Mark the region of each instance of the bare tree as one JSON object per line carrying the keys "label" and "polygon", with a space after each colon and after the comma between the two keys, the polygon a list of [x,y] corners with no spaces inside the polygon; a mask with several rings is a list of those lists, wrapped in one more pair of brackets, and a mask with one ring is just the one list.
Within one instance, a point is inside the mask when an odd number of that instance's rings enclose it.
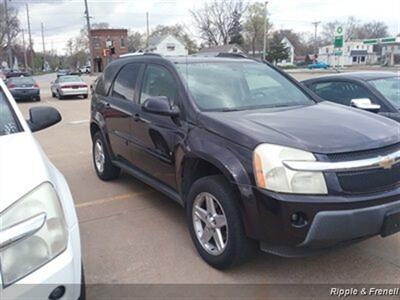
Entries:
{"label": "bare tree", "polygon": [[[20,32],[20,23],[18,19],[18,12],[16,8],[12,7],[8,7],[9,24],[11,41],[12,40],[13,40],[17,37]],[[3,5],[0,5],[0,49],[5,48],[8,42],[7,39],[6,21],[5,14],[5,10]]]}
{"label": "bare tree", "polygon": [[206,2],[202,8],[190,11],[200,34],[200,38],[205,41],[206,44],[211,45],[225,45],[229,43],[229,35],[235,25],[235,14],[243,15],[246,9],[246,6],[242,0],[215,0],[210,3]]}
{"label": "bare tree", "polygon": [[245,39],[246,44],[250,45],[253,54],[254,56],[256,49],[261,50],[263,44],[264,30],[264,6],[261,2],[256,2],[248,7],[246,18],[244,23]]}

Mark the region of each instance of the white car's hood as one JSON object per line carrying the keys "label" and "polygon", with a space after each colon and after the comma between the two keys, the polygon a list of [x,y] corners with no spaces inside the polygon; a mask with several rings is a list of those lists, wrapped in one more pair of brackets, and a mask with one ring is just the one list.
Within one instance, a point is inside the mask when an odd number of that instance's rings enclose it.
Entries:
{"label": "white car's hood", "polygon": [[40,147],[29,131],[5,136],[0,136],[0,212],[4,211],[9,206],[43,182],[50,181],[50,171],[49,169],[50,163]]}

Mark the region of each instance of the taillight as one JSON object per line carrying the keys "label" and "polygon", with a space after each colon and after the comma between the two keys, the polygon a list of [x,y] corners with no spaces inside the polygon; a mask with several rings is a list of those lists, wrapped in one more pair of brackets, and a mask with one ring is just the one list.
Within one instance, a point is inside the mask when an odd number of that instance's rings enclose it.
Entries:
{"label": "taillight", "polygon": [[77,87],[82,88],[87,88],[89,86],[85,85],[80,85]]}
{"label": "taillight", "polygon": [[39,85],[36,83],[35,82],[34,87],[39,89]]}
{"label": "taillight", "polygon": [[72,85],[65,85],[61,87],[61,89],[68,88],[72,88]]}

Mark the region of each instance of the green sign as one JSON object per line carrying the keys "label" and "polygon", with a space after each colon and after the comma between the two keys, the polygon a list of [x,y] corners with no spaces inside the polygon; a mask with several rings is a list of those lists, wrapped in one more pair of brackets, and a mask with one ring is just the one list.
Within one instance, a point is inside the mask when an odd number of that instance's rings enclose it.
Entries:
{"label": "green sign", "polygon": [[376,39],[366,39],[368,40],[363,40],[363,44],[371,45],[375,45],[378,44],[378,40]]}
{"label": "green sign", "polygon": [[336,26],[335,35],[338,36],[342,36],[344,32],[343,28],[342,26],[338,26],[337,28]]}
{"label": "green sign", "polygon": [[342,48],[343,46],[343,36],[336,36],[334,42],[334,48]]}
{"label": "green sign", "polygon": [[394,37],[390,37],[386,38],[383,38],[379,41],[382,43],[391,43],[396,42],[396,38]]}
{"label": "green sign", "polygon": [[342,56],[343,52],[344,51],[339,50],[335,50],[334,55],[337,56]]}

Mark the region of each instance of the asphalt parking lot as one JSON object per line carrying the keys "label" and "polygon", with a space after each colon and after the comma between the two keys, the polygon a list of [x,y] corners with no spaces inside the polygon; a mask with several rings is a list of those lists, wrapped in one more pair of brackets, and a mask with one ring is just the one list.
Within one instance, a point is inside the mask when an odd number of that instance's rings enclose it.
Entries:
{"label": "asphalt parking lot", "polygon": [[[125,174],[119,179],[108,183],[98,180],[92,165],[89,120],[90,100],[77,99],[59,100],[50,97],[50,81],[55,80],[55,73],[36,77],[41,88],[42,103],[18,103],[25,116],[30,107],[38,105],[51,105],[61,112],[63,119],[61,123],[51,128],[35,134],[50,159],[65,176],[72,190],[80,223],[83,256],[87,283],[248,283],[257,284],[266,283],[295,284],[312,283],[330,284],[341,283],[385,283],[389,284],[400,283],[400,234],[383,239],[377,237],[352,246],[313,257],[290,259],[259,253],[243,266],[223,272],[213,269],[203,262],[192,244],[185,222],[184,211],[178,204],[137,180]],[[309,72],[292,74],[298,79],[303,79],[320,74]],[[90,83],[95,77],[83,76],[86,82]]]}

